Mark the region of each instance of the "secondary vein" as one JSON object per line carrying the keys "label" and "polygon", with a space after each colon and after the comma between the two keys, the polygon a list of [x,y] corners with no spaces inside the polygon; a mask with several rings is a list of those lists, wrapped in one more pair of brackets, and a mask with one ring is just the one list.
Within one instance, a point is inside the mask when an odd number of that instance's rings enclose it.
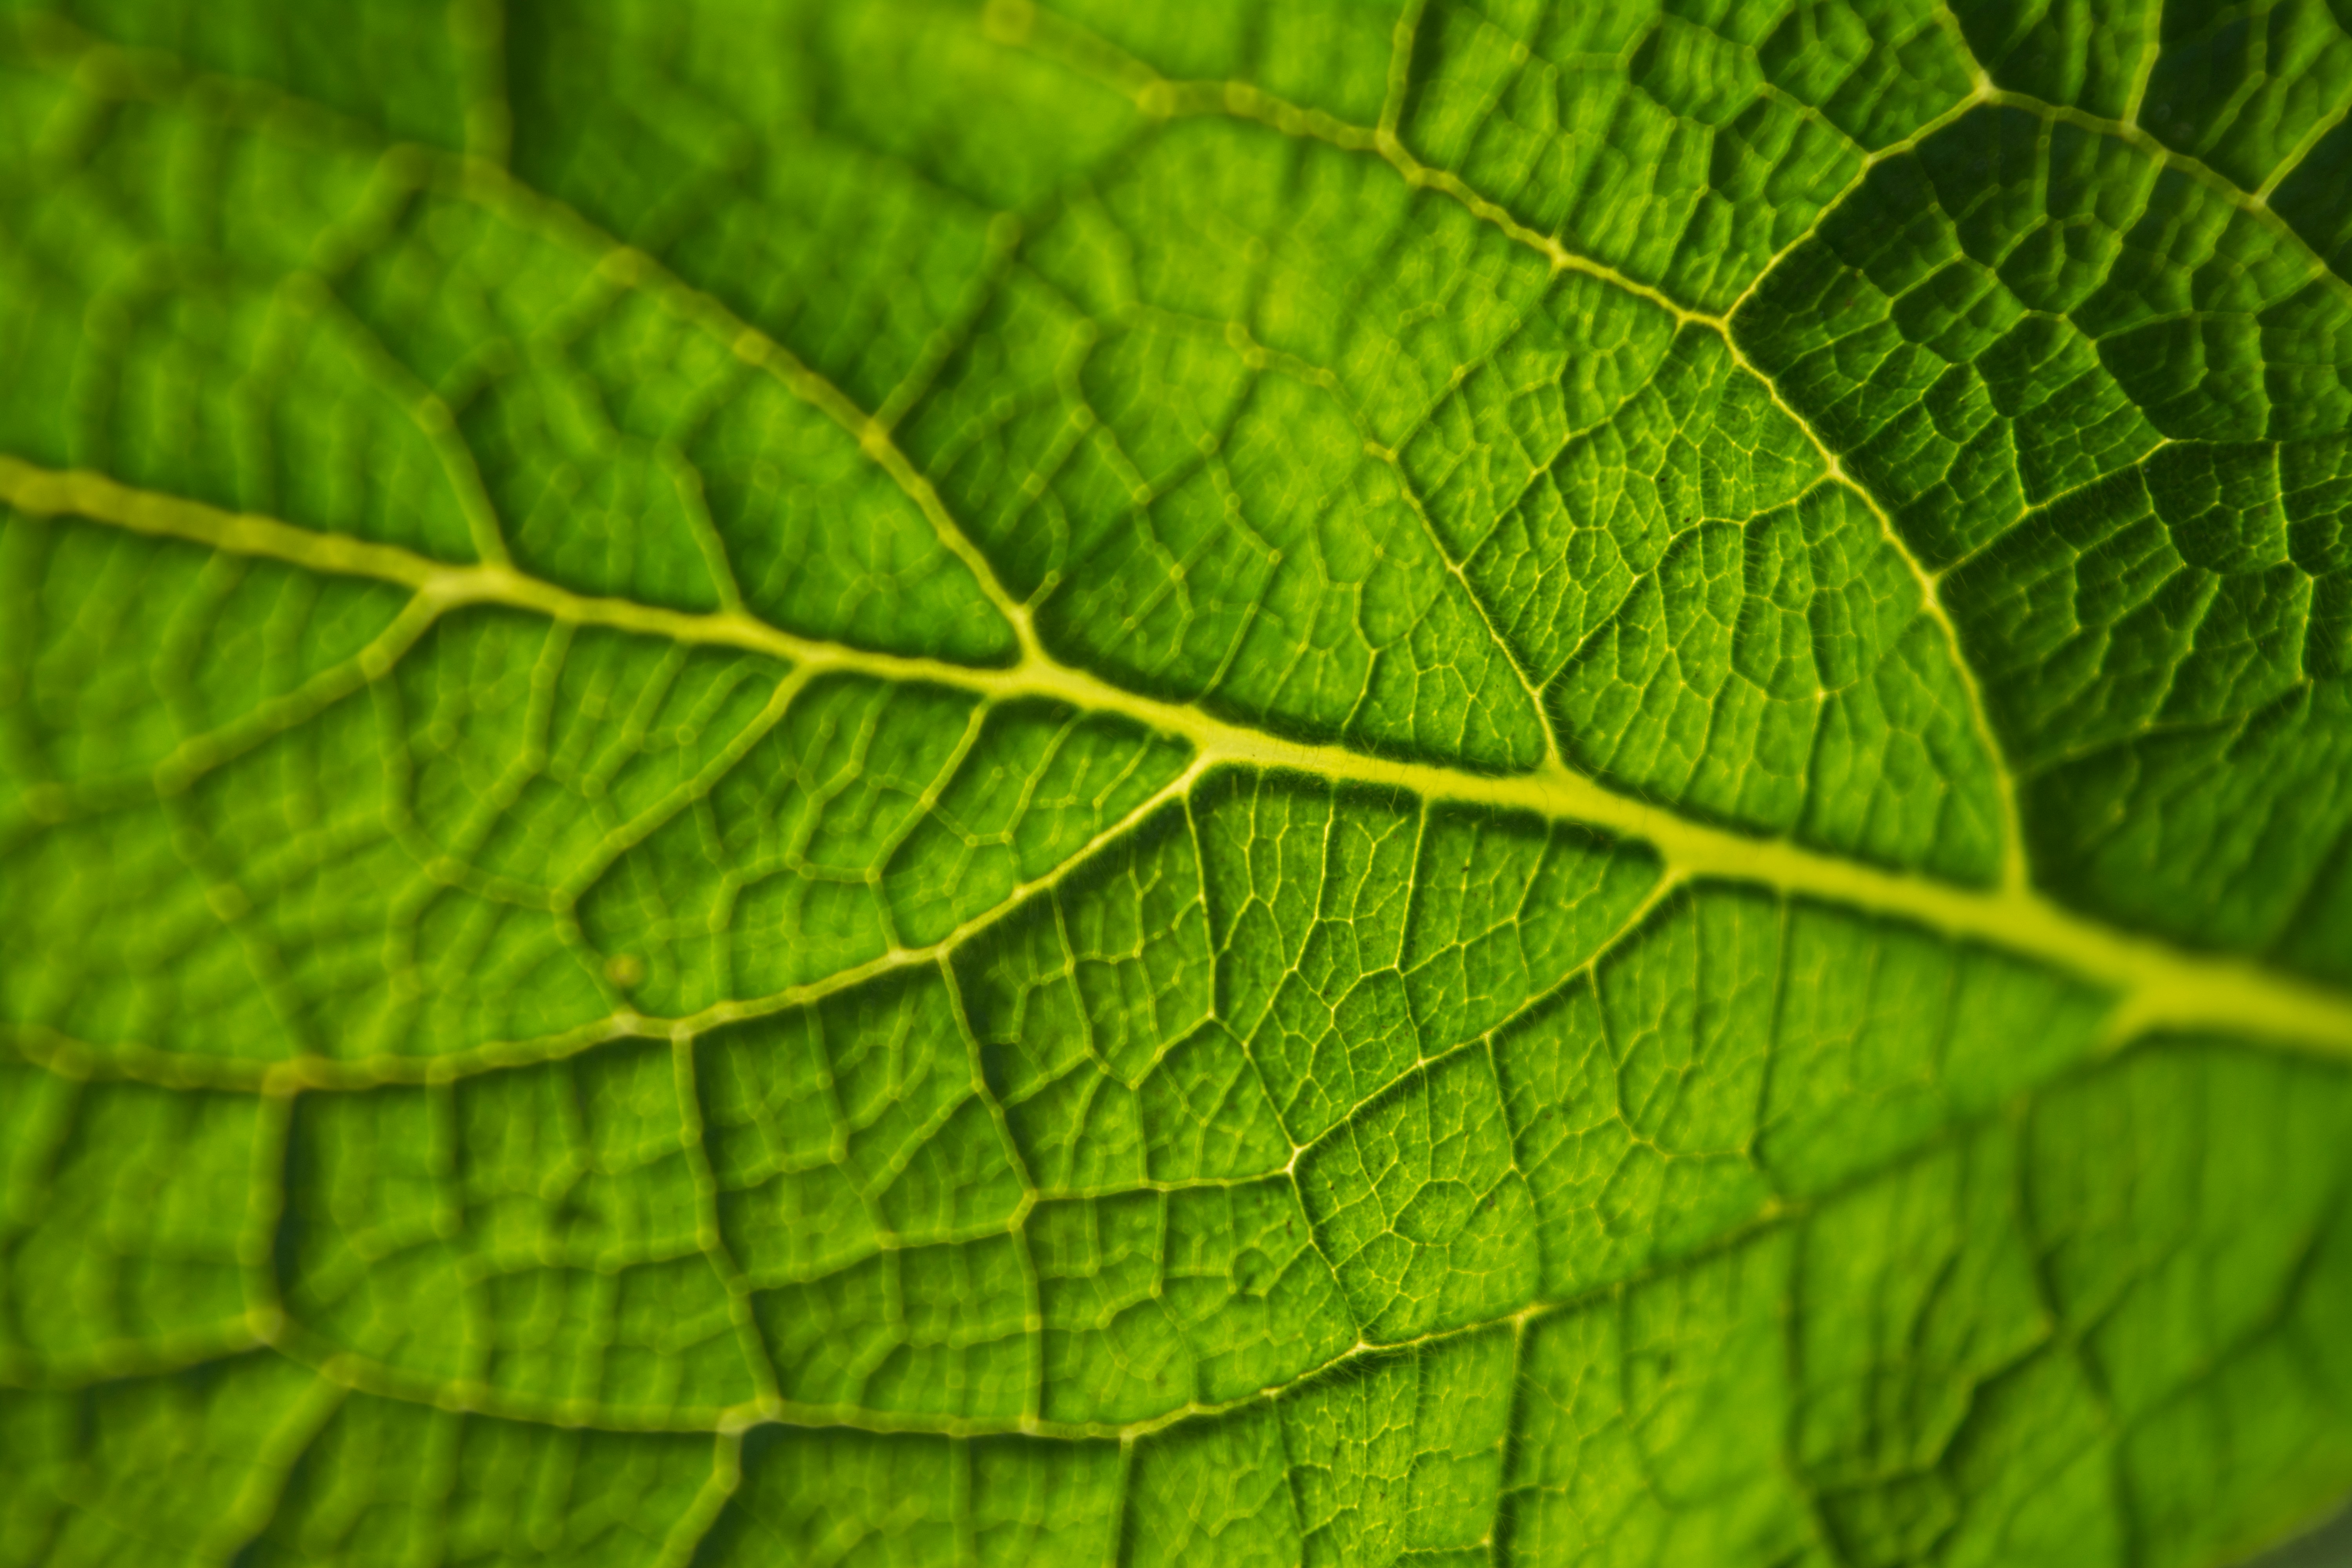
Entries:
{"label": "secondary vein", "polygon": [[[1249,121],[1284,134],[1378,157],[1412,187],[1439,192],[1517,244],[1542,255],[1554,271],[1589,276],[1669,314],[1679,326],[1695,327],[1717,336],[1736,365],[1765,389],[1775,406],[1804,437],[1831,478],[1860,499],[1916,583],[1924,612],[1937,628],[1965,695],[1970,727],[1989,762],[2002,832],[2001,879],[2011,887],[2024,888],[2028,875],[2014,780],[2006,767],[1982,690],[1966,658],[1957,627],[1939,599],[1936,576],[1912,551],[1876,497],[1844,469],[1839,456],[1786,399],[1776,381],[1748,360],[1731,329],[1730,312],[1716,315],[1685,304],[1664,290],[1566,247],[1555,237],[1532,228],[1454,173],[1423,163],[1400,139],[1390,108],[1377,128],[1368,128],[1296,104],[1246,82],[1171,81],[1077,25],[1022,2],[991,8],[997,41],[1024,47],[1128,95],[1141,113],[1155,119],[1215,115]],[[1982,89],[1961,100],[1921,130],[1920,136],[1991,97]],[[1908,141],[1864,159],[1863,174],[1823,207],[1824,214],[1838,205],[1880,158],[1908,146]]]}

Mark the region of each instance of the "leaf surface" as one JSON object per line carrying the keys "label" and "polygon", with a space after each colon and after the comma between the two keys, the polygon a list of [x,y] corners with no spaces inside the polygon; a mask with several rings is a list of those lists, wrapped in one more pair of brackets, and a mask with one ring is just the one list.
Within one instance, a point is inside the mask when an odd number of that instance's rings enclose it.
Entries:
{"label": "leaf surface", "polygon": [[2352,22],[2316,0],[2252,8],[1832,0],[1747,4],[696,5],[88,2],[6,13],[0,60],[0,1563],[551,1563],[2222,1564],[2280,1536],[2352,1487]]}

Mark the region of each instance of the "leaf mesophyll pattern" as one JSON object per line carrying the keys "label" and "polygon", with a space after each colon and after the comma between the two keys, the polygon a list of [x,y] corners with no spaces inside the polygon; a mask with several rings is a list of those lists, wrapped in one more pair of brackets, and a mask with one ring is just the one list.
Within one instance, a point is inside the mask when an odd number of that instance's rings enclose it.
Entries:
{"label": "leaf mesophyll pattern", "polygon": [[0,18],[0,1564],[1717,1564],[1723,1568],[2219,1568],[2352,1488],[2352,24],[2341,4],[1811,0],[936,3],[58,0]]}

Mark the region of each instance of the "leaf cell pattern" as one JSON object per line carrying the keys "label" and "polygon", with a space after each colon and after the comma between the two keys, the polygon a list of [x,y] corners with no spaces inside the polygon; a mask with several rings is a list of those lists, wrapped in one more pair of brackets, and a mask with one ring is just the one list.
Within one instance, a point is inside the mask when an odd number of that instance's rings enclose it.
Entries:
{"label": "leaf cell pattern", "polygon": [[78,0],[0,21],[0,1563],[1005,1563],[2216,1564],[2279,1536],[2352,1482],[2352,21],[2338,6],[1675,0],[787,5]]}

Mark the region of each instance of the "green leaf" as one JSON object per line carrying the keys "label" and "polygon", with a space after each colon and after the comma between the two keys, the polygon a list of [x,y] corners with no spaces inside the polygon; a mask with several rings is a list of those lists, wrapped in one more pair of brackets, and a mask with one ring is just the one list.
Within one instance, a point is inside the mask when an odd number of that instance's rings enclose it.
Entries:
{"label": "green leaf", "polygon": [[67,0],[0,18],[0,1563],[1707,1563],[1727,1568],[2219,1568],[2322,1512],[2352,1488],[2352,32],[2342,7],[1848,0],[639,4],[636,0]]}

